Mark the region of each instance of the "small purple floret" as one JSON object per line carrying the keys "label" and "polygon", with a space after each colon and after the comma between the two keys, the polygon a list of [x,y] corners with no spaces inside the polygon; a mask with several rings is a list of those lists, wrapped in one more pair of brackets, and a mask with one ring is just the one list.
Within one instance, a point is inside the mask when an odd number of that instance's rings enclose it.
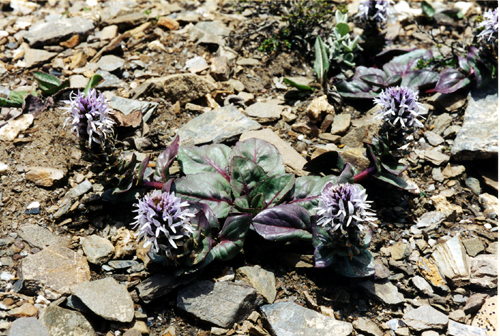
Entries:
{"label": "small purple floret", "polygon": [[329,231],[335,231],[339,229],[343,232],[351,225],[356,226],[361,232],[365,229],[364,224],[377,225],[373,222],[376,220],[375,213],[372,212],[370,206],[371,201],[367,201],[367,196],[364,189],[357,185],[346,183],[325,188],[319,198],[319,205],[316,209],[319,216],[318,224]]}
{"label": "small purple floret", "polygon": [[355,16],[360,18],[364,21],[373,21],[382,23],[386,23],[389,18],[395,13],[391,5],[395,3],[392,1],[377,1],[371,0],[369,1],[363,1],[359,4],[358,8],[358,12]]}
{"label": "small purple floret", "polygon": [[140,241],[142,238],[145,242],[144,247],[151,245],[154,252],[158,253],[160,249],[165,251],[168,257],[172,258],[172,250],[180,247],[183,243],[183,238],[192,236],[193,228],[190,223],[190,218],[195,216],[189,209],[182,209],[190,205],[188,202],[183,201],[172,193],[170,194],[159,190],[155,190],[146,195],[135,204],[138,209],[133,211],[138,213],[133,224],[134,228],[138,227],[136,235]]}
{"label": "small purple floret", "polygon": [[88,141],[89,148],[93,142],[103,145],[107,136],[113,133],[113,127],[114,123],[110,116],[111,112],[102,93],[98,93],[95,89],[91,89],[85,97],[83,92],[73,93],[70,96],[70,100],[64,102],[69,105],[65,111],[71,115],[65,121],[64,125],[71,124],[71,132],[77,135],[81,140]]}
{"label": "small purple floret", "polygon": [[379,93],[381,94],[377,97],[373,99],[375,103],[381,105],[382,109],[378,111],[378,118],[382,119],[394,127],[401,127],[401,129],[407,129],[411,127],[425,127],[417,118],[422,117],[426,110],[422,104],[418,102],[418,93],[407,87],[391,87]]}
{"label": "small purple floret", "polygon": [[481,39],[485,38],[488,42],[492,37],[493,35],[498,33],[498,8],[496,8],[493,12],[491,9],[489,10],[483,14],[483,22],[482,22],[478,25],[478,29],[484,27],[484,29],[480,34],[479,32],[478,37]]}

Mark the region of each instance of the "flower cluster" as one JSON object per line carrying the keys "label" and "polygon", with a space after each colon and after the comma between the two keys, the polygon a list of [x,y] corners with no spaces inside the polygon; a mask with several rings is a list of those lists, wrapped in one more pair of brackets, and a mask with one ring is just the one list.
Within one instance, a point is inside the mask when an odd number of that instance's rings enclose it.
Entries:
{"label": "flower cluster", "polygon": [[369,1],[362,1],[359,5],[358,10],[357,17],[364,21],[372,21],[376,22],[385,23],[395,12],[391,5],[395,3],[392,1],[377,1],[371,0]]}
{"label": "flower cluster", "polygon": [[317,224],[330,231],[335,231],[339,229],[343,232],[351,225],[356,226],[360,231],[364,231],[364,224],[370,224],[376,226],[374,222],[376,219],[375,214],[371,211],[370,206],[371,201],[367,201],[367,196],[364,189],[357,185],[346,183],[325,188],[319,198],[319,205],[316,209],[319,217]]}
{"label": "flower cluster", "polygon": [[398,127],[398,123],[402,130],[412,127],[423,127],[424,125],[417,118],[422,116],[425,112],[425,107],[418,102],[418,93],[407,87],[391,87],[381,92],[378,97],[374,98],[374,103],[381,105],[382,109],[378,111],[378,117],[384,120],[394,127]]}
{"label": "flower cluster", "polygon": [[485,28],[482,32],[477,35],[481,39],[485,38],[488,42],[492,37],[493,35],[498,33],[498,8],[496,8],[493,12],[491,9],[484,13],[483,16],[484,20],[478,26],[478,28]]}
{"label": "flower cluster", "polygon": [[70,96],[70,101],[63,101],[69,105],[65,111],[71,115],[65,121],[64,125],[71,123],[71,132],[77,135],[81,140],[88,141],[89,148],[93,142],[103,145],[107,136],[113,133],[113,121],[110,117],[111,112],[102,93],[98,93],[95,89],[91,89],[86,96],[83,92],[73,93]]}
{"label": "flower cluster", "polygon": [[145,239],[144,247],[151,245],[154,252],[157,253],[161,250],[165,251],[168,257],[172,259],[172,250],[178,248],[183,245],[183,239],[192,235],[193,229],[189,222],[190,218],[195,216],[191,211],[184,208],[189,206],[188,202],[184,202],[172,193],[170,194],[159,190],[155,190],[150,193],[145,195],[142,200],[139,200],[138,204],[133,205],[139,208],[133,211],[138,213],[133,224],[134,228],[138,227],[136,235],[139,239]]}

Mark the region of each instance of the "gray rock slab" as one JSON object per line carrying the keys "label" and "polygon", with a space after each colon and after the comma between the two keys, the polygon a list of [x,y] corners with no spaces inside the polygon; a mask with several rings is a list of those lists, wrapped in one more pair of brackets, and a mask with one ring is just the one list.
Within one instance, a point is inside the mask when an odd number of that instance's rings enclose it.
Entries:
{"label": "gray rock slab", "polygon": [[428,131],[423,133],[428,142],[433,146],[437,146],[443,143],[444,141],[444,140],[441,136],[436,133],[431,131]]}
{"label": "gray rock slab", "polygon": [[331,134],[337,135],[341,135],[345,133],[349,128],[351,123],[351,115],[347,113],[343,114],[339,114],[335,116],[331,127]]}
{"label": "gray rock slab", "polygon": [[[371,123],[369,124],[361,125],[352,129],[341,139],[341,143],[347,147],[354,148],[358,148],[363,147],[364,141],[371,142],[373,137],[378,133],[379,127],[378,123]],[[354,121],[353,124],[354,127]]]}
{"label": "gray rock slab", "polygon": [[98,89],[110,89],[122,87],[124,87],[127,85],[122,80],[113,74],[112,74],[107,71],[101,70],[101,69],[95,72],[98,74],[102,76],[104,80],[100,84],[95,87]]}
{"label": "gray rock slab", "polygon": [[265,305],[260,308],[267,319],[272,329],[274,335],[279,336],[346,336],[351,335],[353,328],[350,323],[339,321],[334,318],[324,315],[298,305],[292,302],[280,302],[273,304]]}
{"label": "gray rock slab", "polygon": [[113,256],[114,252],[114,247],[112,243],[107,239],[100,237],[96,235],[90,235],[92,236],[82,237],[80,240],[81,245],[84,252],[86,256],[88,261],[93,264],[100,265],[105,263]]}
{"label": "gray rock slab", "polygon": [[432,124],[434,126],[433,131],[435,133],[439,135],[441,135],[445,130],[445,129],[449,127],[453,119],[450,114],[446,113],[444,113],[436,117],[436,118]]}
{"label": "gray rock slab", "polygon": [[477,195],[481,194],[481,185],[479,180],[473,177],[468,177],[465,182],[466,186],[470,188],[473,193]]}
{"label": "gray rock slab", "polygon": [[473,314],[477,312],[481,307],[483,305],[485,301],[488,297],[488,295],[483,293],[476,293],[468,298],[464,307],[463,306],[463,311],[467,314]]}
{"label": "gray rock slab", "polygon": [[65,196],[64,197],[65,199],[69,199],[71,200],[76,198],[86,193],[92,189],[92,185],[90,181],[86,180],[69,190]]}
{"label": "gray rock slab", "polygon": [[134,305],[131,297],[125,286],[121,285],[113,278],[105,278],[100,280],[79,284],[71,288],[72,293],[76,296],[92,311],[99,316],[107,320],[122,322],[131,322],[134,317]]}
{"label": "gray rock slab", "polygon": [[471,284],[485,288],[496,288],[498,284],[498,255],[488,254],[482,254],[472,259],[471,266]]}
{"label": "gray rock slab", "polygon": [[457,160],[468,160],[488,158],[498,154],[498,86],[493,83],[487,89],[477,90],[471,93],[469,103],[466,109],[464,117],[464,123],[461,129],[456,136],[451,152],[452,156]]}
{"label": "gray rock slab", "polygon": [[422,277],[418,276],[414,276],[411,280],[412,280],[413,285],[421,292],[426,295],[430,295],[434,293],[434,291],[428,282]]}
{"label": "gray rock slab", "polygon": [[243,141],[250,138],[258,138],[266,141],[272,144],[277,148],[281,155],[285,166],[292,170],[294,172],[299,175],[304,175],[303,167],[308,161],[300,155],[296,150],[291,147],[289,143],[283,140],[275,133],[269,129],[264,129],[257,131],[247,131],[242,134],[239,141]]}
{"label": "gray rock slab", "polygon": [[178,291],[177,302],[177,306],[181,309],[194,315],[204,321],[212,323],[220,327],[225,328],[232,327],[234,323],[244,320],[255,308],[258,300],[258,295],[255,289],[249,286],[237,284],[230,282],[197,281]]}
{"label": "gray rock slab", "polygon": [[37,319],[33,317],[24,317],[15,320],[10,326],[8,333],[9,336],[51,336],[41,322]]}
{"label": "gray rock slab", "polygon": [[47,229],[42,227],[35,224],[27,224],[19,227],[18,233],[22,239],[26,241],[30,246],[35,247],[42,249],[50,245],[54,245],[67,246],[71,240],[65,237],[57,236],[51,232]]}
{"label": "gray rock slab", "polygon": [[143,121],[146,123],[157,108],[159,104],[154,102],[134,100],[132,99],[128,99],[116,96],[114,96],[108,101],[108,106],[123,113],[125,116],[137,110],[141,110],[143,117]]}
{"label": "gray rock slab", "polygon": [[28,255],[22,262],[21,268],[24,280],[35,280],[40,282],[51,289],[59,293],[70,293],[71,286],[90,281],[90,270],[86,258],[75,252],[67,248],[53,245],[46,248],[40,252],[32,255]]}
{"label": "gray rock slab", "polygon": [[455,322],[451,320],[449,320],[448,325],[447,335],[452,336],[487,336],[486,329],[472,326]]}
{"label": "gray rock slab", "polygon": [[202,77],[194,74],[175,74],[155,79],[151,82],[157,87],[162,88],[166,95],[165,98],[169,99],[172,103],[178,102],[183,105],[193,100],[200,98],[214,90],[215,88],[214,84]]}
{"label": "gray rock slab", "polygon": [[231,138],[239,135],[246,131],[255,130],[261,128],[260,124],[245,116],[232,105],[215,109],[211,111],[204,113],[193,119],[179,129],[178,133],[181,145],[196,145],[210,143],[219,143]]}
{"label": "gray rock slab", "polygon": [[172,275],[164,274],[156,274],[141,282],[136,288],[138,292],[140,298],[147,304],[156,299],[169,293],[176,288],[180,286],[188,283],[194,280],[195,276],[190,276],[182,278],[177,278]]}
{"label": "gray rock slab", "polygon": [[449,320],[447,316],[429,305],[426,304],[416,309],[410,311],[404,314],[403,319],[404,323],[411,329],[417,331],[421,331],[429,329],[441,329],[445,328]]}
{"label": "gray rock slab", "polygon": [[81,36],[88,34],[94,27],[94,22],[81,16],[76,16],[68,19],[63,18],[54,22],[44,22],[36,24],[30,27],[28,32],[22,37],[29,42],[31,47],[42,46],[56,44],[67,39],[76,34],[83,35]]}
{"label": "gray rock slab", "polygon": [[383,332],[378,326],[375,322],[372,321],[368,318],[362,317],[357,318],[352,324],[355,329],[359,331],[368,335],[377,336],[383,336]]}
{"label": "gray rock slab", "polygon": [[458,286],[469,283],[470,277],[471,262],[461,242],[459,235],[456,235],[455,237],[443,243],[437,245],[435,250],[432,254],[432,258],[436,266],[438,267],[440,274],[452,281]]}
{"label": "gray rock slab", "polygon": [[46,328],[52,336],[56,335],[73,336],[95,336],[96,334],[93,328],[82,313],[75,311],[59,307],[54,305],[47,308],[40,317],[40,321]]}
{"label": "gray rock slab", "polygon": [[450,160],[449,156],[437,150],[427,149],[429,150],[425,150],[424,155],[424,159],[431,162],[432,163],[437,166],[441,166],[442,165]]}
{"label": "gray rock slab", "polygon": [[279,105],[275,103],[269,102],[258,102],[247,107],[245,111],[248,116],[255,118],[260,122],[269,122],[274,121],[280,119],[282,110],[283,111],[284,107],[283,105]]}
{"label": "gray rock slab", "polygon": [[40,66],[49,61],[58,55],[57,53],[51,52],[41,49],[33,49],[29,48],[31,49],[26,50],[24,56],[25,66],[28,68],[39,66]]}
{"label": "gray rock slab", "polygon": [[426,213],[419,218],[417,222],[417,227],[419,228],[423,228],[434,227],[440,224],[446,219],[446,215],[441,212],[437,211],[432,211]]}
{"label": "gray rock slab", "polygon": [[200,22],[195,25],[196,28],[201,30],[202,31],[213,34],[221,36],[229,36],[233,29],[226,26],[223,22],[219,21],[203,21],[205,22]]}
{"label": "gray rock slab", "polygon": [[466,239],[462,241],[468,255],[472,257],[475,257],[480,253],[484,251],[484,246],[480,238],[476,237],[473,238],[467,239]]}
{"label": "gray rock slab", "polygon": [[99,68],[105,71],[112,72],[124,66],[125,62],[123,59],[114,55],[106,55],[101,57],[97,64]]}
{"label": "gray rock slab", "polygon": [[398,292],[398,288],[389,281],[382,283],[375,283],[369,280],[360,283],[360,285],[368,294],[376,297],[387,304],[398,304],[404,302],[404,295]]}
{"label": "gray rock slab", "polygon": [[236,279],[241,280],[249,284],[256,289],[258,293],[262,295],[267,301],[269,303],[273,303],[276,297],[277,292],[276,291],[275,277],[273,273],[265,270],[257,266],[244,266],[237,269],[236,274]]}

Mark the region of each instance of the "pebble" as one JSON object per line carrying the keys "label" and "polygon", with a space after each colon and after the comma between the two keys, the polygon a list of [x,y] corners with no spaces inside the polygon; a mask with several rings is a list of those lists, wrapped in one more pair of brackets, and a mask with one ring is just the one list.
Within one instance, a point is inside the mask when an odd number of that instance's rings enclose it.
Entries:
{"label": "pebble", "polygon": [[113,256],[114,252],[114,247],[110,241],[104,238],[100,237],[96,235],[92,235],[85,237],[81,237],[80,241],[83,250],[86,256],[88,261],[92,264],[101,265],[105,263]]}
{"label": "pebble", "polygon": [[236,270],[236,279],[241,280],[249,284],[256,289],[258,293],[264,297],[268,303],[273,303],[277,294],[276,289],[275,278],[274,273],[265,270],[257,266],[250,267],[250,266],[241,267]]}
{"label": "pebble", "polygon": [[465,182],[466,186],[471,189],[474,194],[479,195],[481,194],[481,188],[479,180],[473,177],[468,177]]}
{"label": "pebble", "polygon": [[448,323],[448,318],[445,314],[426,304],[416,309],[411,310],[403,315],[403,319],[404,323],[411,329],[417,331],[421,331],[429,329],[443,329]]}

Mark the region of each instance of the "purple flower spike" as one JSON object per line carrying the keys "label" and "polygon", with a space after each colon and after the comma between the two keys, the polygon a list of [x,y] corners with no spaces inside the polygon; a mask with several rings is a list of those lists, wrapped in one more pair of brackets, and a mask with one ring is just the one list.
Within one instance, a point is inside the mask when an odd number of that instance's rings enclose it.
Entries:
{"label": "purple flower spike", "polygon": [[389,18],[395,13],[391,5],[395,4],[393,1],[372,1],[362,1],[359,5],[358,12],[355,16],[360,18],[364,21],[373,21],[382,23],[386,23]]}
{"label": "purple flower spike", "polygon": [[384,120],[394,127],[400,127],[404,130],[413,127],[425,127],[417,118],[422,116],[426,110],[424,106],[418,102],[418,93],[407,87],[391,87],[381,92],[377,98],[374,98],[374,102],[381,105],[382,109],[377,112],[379,118]]}
{"label": "purple flower spike", "polygon": [[82,91],[77,94],[71,93],[69,101],[63,101],[70,106],[65,108],[70,115],[65,121],[64,125],[71,123],[71,132],[77,135],[81,140],[88,141],[89,148],[93,142],[102,145],[109,134],[113,134],[113,121],[110,117],[111,112],[102,93],[97,93],[96,89],[92,89],[85,97]]}
{"label": "purple flower spike", "polygon": [[152,249],[156,254],[161,249],[165,251],[168,257],[172,259],[172,249],[176,249],[183,245],[183,238],[192,236],[193,229],[188,220],[195,215],[188,210],[183,208],[189,206],[189,202],[184,202],[173,194],[165,193],[159,190],[155,190],[142,198],[138,203],[133,205],[139,208],[133,211],[138,213],[133,224],[134,228],[138,227],[136,235],[139,239],[145,239],[144,248],[152,244]]}
{"label": "purple flower spike", "polygon": [[317,224],[323,227],[329,231],[335,231],[339,229],[344,233],[350,225],[356,226],[360,231],[364,231],[364,224],[369,224],[376,226],[374,222],[376,220],[375,213],[371,212],[370,205],[371,201],[367,201],[367,196],[364,189],[357,185],[350,184],[346,183],[325,188],[319,198],[319,205],[316,209],[319,216]]}
{"label": "purple flower spike", "polygon": [[496,8],[493,12],[491,9],[489,10],[483,14],[483,22],[482,22],[478,25],[478,29],[484,27],[484,29],[481,33],[477,34],[480,39],[486,39],[488,42],[492,37],[493,35],[498,33],[498,8]]}

